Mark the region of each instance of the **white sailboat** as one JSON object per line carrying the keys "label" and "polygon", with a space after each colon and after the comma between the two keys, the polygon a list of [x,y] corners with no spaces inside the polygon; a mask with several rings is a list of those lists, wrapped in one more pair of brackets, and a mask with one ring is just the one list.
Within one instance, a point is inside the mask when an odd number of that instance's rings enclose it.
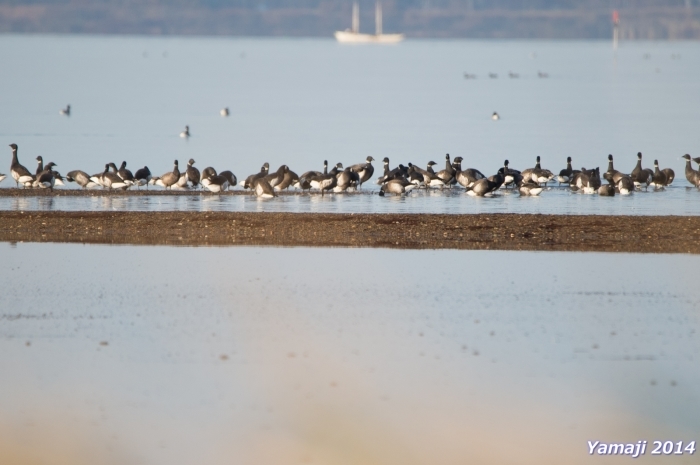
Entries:
{"label": "white sailboat", "polygon": [[403,34],[382,34],[382,15],[381,2],[377,0],[375,8],[375,34],[364,34],[359,32],[359,6],[357,2],[353,2],[352,21],[352,28],[349,30],[335,32],[335,37],[339,42],[346,43],[396,43],[401,41],[405,38]]}

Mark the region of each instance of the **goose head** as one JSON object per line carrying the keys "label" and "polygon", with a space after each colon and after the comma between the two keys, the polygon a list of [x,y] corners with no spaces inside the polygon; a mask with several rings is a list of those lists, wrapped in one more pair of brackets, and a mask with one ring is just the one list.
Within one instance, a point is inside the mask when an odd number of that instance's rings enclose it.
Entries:
{"label": "goose head", "polygon": [[691,158],[689,154],[686,154],[681,157],[681,158],[685,159],[687,161],[691,161]]}
{"label": "goose head", "polygon": [[374,159],[372,156],[368,156],[366,159],[367,164],[368,163],[370,163],[375,160]]}
{"label": "goose head", "polygon": [[189,167],[190,166],[194,165],[195,161],[194,159],[190,159],[188,163]]}
{"label": "goose head", "polygon": [[389,159],[388,157],[384,157],[383,162],[385,165],[388,164],[389,164]]}

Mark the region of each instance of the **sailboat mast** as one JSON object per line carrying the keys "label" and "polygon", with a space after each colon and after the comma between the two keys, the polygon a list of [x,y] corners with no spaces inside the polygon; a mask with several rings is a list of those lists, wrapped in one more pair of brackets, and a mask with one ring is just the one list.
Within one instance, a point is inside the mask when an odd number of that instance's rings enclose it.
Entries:
{"label": "sailboat mast", "polygon": [[381,4],[379,0],[376,1],[375,14],[375,19],[376,35],[381,35],[382,33],[382,13]]}
{"label": "sailboat mast", "polygon": [[355,1],[354,3],[353,1],[352,20],[352,32],[357,33],[359,33],[359,6],[357,1]]}

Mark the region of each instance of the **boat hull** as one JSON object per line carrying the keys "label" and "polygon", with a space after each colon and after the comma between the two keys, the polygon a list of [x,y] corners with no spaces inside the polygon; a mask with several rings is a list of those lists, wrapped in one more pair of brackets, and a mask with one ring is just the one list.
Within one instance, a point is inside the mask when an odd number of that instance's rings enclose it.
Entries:
{"label": "boat hull", "polygon": [[396,43],[401,42],[404,38],[404,34],[365,34],[348,31],[336,31],[334,35],[337,41],[343,43]]}

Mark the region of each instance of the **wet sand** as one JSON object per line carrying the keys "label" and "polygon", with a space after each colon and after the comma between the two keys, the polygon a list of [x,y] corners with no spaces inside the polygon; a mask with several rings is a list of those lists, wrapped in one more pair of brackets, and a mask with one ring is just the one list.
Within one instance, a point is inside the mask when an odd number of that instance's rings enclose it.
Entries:
{"label": "wet sand", "polygon": [[196,212],[21,212],[2,211],[0,215],[0,242],[62,242],[108,244],[207,246],[246,245],[334,247],[370,247],[412,249],[474,249],[552,251],[584,251],[662,253],[700,253],[700,217],[656,216],[581,216],[509,214],[451,215],[414,214],[360,214]]}

